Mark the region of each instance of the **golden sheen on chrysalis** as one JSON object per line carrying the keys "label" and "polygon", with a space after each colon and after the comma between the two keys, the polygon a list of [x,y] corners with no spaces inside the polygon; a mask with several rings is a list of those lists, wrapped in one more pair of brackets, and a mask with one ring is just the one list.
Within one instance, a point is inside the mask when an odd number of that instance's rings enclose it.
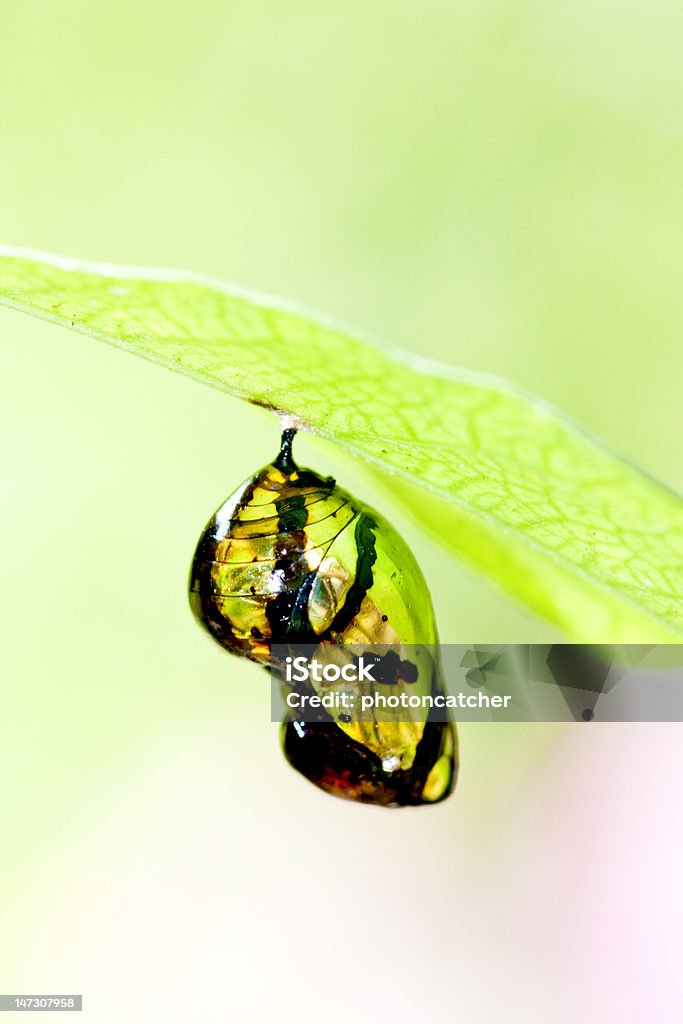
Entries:
{"label": "golden sheen on chrysalis", "polygon": [[[438,637],[428,587],[411,550],[386,520],[338,486],[335,480],[298,467],[292,457],[293,430],[284,430],[278,457],[245,482],[212,516],[197,545],[191,570],[190,603],[199,622],[225,650],[271,668],[271,647],[285,644],[346,645],[356,651],[362,645],[422,645],[437,652]],[[453,725],[429,714],[418,721],[369,723],[354,714],[320,713],[314,721],[297,720],[294,713],[282,723],[282,745],[287,759],[296,770],[327,793],[352,800],[393,807],[437,803],[452,793],[457,773],[457,738]],[[438,655],[430,659],[421,690],[435,694],[444,692]]]}

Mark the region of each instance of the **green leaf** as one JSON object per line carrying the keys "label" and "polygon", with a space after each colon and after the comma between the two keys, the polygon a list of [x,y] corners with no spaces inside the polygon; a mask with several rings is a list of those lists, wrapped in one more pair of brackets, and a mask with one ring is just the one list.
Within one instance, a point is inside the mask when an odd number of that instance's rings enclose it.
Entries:
{"label": "green leaf", "polygon": [[383,478],[393,492],[446,547],[578,639],[595,642],[675,642],[683,639],[683,501],[543,402],[498,379],[469,373],[397,351],[288,304],[187,273],[142,271],[0,248],[0,302],[98,338],[244,399],[292,416],[301,427],[319,434],[392,475]]}

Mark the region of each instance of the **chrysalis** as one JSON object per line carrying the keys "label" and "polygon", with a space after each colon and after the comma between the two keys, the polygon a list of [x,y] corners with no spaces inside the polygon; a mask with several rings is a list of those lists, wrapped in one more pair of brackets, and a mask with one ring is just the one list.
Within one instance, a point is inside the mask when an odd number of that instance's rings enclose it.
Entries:
{"label": "chrysalis", "polygon": [[[437,651],[438,638],[428,588],[414,556],[397,532],[379,515],[337,486],[335,480],[297,467],[292,456],[293,430],[284,430],[278,457],[243,484],[213,515],[198,543],[191,570],[190,600],[195,616],[220,645],[232,653],[271,667],[271,647],[282,644],[348,645],[349,651],[363,645],[425,645],[425,650]],[[366,723],[351,715],[321,712],[313,722],[289,717],[282,723],[282,746],[291,766],[327,793],[350,799],[389,807],[435,803],[450,795],[457,774],[457,738],[452,725],[429,714],[420,721]],[[426,687],[434,694],[442,691],[438,655],[428,662]]]}

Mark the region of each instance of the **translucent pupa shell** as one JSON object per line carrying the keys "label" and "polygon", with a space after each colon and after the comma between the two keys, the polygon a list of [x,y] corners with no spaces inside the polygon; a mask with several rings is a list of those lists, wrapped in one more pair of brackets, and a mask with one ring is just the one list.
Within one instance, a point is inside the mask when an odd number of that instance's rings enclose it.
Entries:
{"label": "translucent pupa shell", "polygon": [[[425,580],[409,547],[382,517],[336,485],[336,480],[296,466],[291,450],[294,431],[284,431],[279,456],[243,484],[213,515],[199,541],[191,569],[190,600],[195,616],[221,646],[232,653],[272,668],[272,648],[285,644],[342,644],[356,651],[366,645],[425,645],[424,651],[436,651],[438,639],[431,602]],[[315,722],[289,717],[282,724],[282,745],[290,765],[329,794],[388,807],[436,803],[452,792],[457,772],[457,739],[452,723],[427,716],[420,721],[366,723],[353,716],[322,713]],[[425,655],[416,692],[442,692],[438,656]]]}

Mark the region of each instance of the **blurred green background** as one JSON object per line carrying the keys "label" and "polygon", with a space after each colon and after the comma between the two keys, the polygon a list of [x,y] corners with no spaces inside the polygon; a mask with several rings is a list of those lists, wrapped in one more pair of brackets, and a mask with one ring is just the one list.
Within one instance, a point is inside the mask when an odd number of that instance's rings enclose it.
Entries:
{"label": "blurred green background", "polygon": [[[3,6],[0,39],[0,241],[97,260],[190,268],[300,300],[411,350],[510,378],[550,400],[674,487],[683,487],[680,441],[681,322],[680,243],[683,232],[682,6],[672,2],[402,2],[350,3],[121,0],[116,5],[26,0]],[[299,942],[315,975],[304,980],[320,1003],[340,984],[318,939],[354,950],[359,927],[381,946],[380,980],[391,987],[392,943],[407,937],[414,970],[390,996],[363,978],[361,1020],[390,1006],[396,1022],[448,997],[453,943],[469,952],[454,979],[474,1020],[518,1019],[507,998],[516,992],[521,1020],[577,1020],[572,1001],[555,1006],[562,975],[538,985],[532,959],[548,938],[533,927],[508,955],[505,985],[494,991],[469,968],[520,915],[541,914],[554,879],[536,887],[522,854],[531,833],[525,799],[544,807],[537,769],[570,771],[575,739],[540,728],[473,727],[464,732],[461,792],[439,809],[393,817],[327,800],[286,769],[268,713],[268,688],[255,669],[228,660],[195,627],[185,601],[186,574],[197,537],[214,506],[275,452],[277,425],[267,414],[68,332],[2,311],[0,398],[2,453],[2,816],[2,991],[83,991],[92,1021],[121,1020],[128,990],[143,1002],[139,1019],[212,1018],[213,996],[225,986],[244,1021],[288,1013],[284,988],[293,968],[279,953]],[[546,641],[556,634],[450,560],[395,513],[364,470],[319,441],[301,438],[300,460],[336,477],[395,521],[415,548],[432,590],[443,641]],[[492,844],[521,871],[511,886],[466,873],[472,863],[487,863]],[[305,865],[329,869],[328,894],[298,873]],[[348,1006],[336,999],[327,1019],[348,1019]],[[376,877],[357,869],[370,858]]]}

